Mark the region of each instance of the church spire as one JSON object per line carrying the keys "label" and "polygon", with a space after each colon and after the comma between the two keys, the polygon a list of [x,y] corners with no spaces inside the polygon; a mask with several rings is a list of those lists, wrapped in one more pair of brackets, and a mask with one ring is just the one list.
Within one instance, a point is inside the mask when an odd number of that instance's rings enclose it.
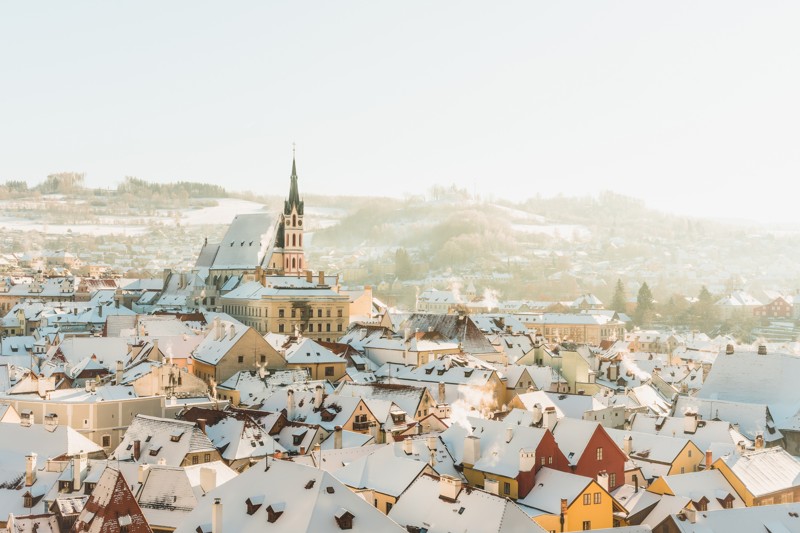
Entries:
{"label": "church spire", "polygon": [[284,212],[286,215],[291,214],[293,207],[296,207],[299,215],[303,215],[303,205],[304,203],[300,198],[298,187],[298,180],[296,168],[296,164],[295,149],[293,144],[293,158],[291,175],[290,180],[290,189],[289,196],[285,204]]}

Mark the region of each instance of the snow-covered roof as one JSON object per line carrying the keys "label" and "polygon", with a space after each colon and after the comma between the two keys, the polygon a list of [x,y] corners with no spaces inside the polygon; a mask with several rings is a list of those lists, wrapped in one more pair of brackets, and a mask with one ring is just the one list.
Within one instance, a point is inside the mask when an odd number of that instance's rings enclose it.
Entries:
{"label": "snow-covered roof", "polygon": [[722,459],[755,498],[774,492],[800,486],[800,462],[780,447],[774,447],[737,454],[731,454],[722,458]]}
{"label": "snow-covered roof", "polygon": [[496,532],[544,533],[544,529],[533,521],[511,500],[477,489],[458,488],[455,500],[440,498],[442,481],[431,475],[423,474],[416,479],[392,508],[387,516],[411,531],[426,531],[430,533],[447,533],[455,531],[476,532]]}
{"label": "snow-covered roof", "polygon": [[[149,416],[138,414],[132,421],[124,435],[122,440],[111,456],[116,459],[141,463],[156,464],[163,458],[167,465],[180,466],[188,453],[215,451],[215,447],[206,434],[192,422]],[[138,459],[134,458],[134,443],[137,439],[140,443],[140,455]]]}
{"label": "snow-covered roof", "polygon": [[[263,460],[229,482],[208,493],[177,529],[175,533],[195,533],[198,527],[203,531],[210,531],[212,508],[218,498],[223,508],[225,529],[242,533],[260,533],[268,526],[271,531],[297,532],[302,531],[329,531],[338,529],[336,517],[352,516],[352,532],[404,531],[374,507],[346,487],[326,471],[287,461],[269,460],[267,471]],[[267,523],[268,509],[275,511],[281,510],[282,514],[272,523]],[[257,506],[251,514],[247,512]]]}
{"label": "snow-covered roof", "polygon": [[555,470],[544,466],[536,474],[535,485],[525,498],[517,500],[518,505],[536,510],[549,514],[559,514],[561,510],[560,500],[565,497],[570,505],[592,482],[592,478]]}

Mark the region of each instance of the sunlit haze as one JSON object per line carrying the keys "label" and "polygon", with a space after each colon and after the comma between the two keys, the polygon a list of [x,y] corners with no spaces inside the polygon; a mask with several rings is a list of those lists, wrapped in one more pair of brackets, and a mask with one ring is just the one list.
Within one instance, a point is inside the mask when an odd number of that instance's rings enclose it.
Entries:
{"label": "sunlit haze", "polygon": [[797,198],[792,193],[800,168],[800,69],[800,6],[795,2],[725,2],[399,2],[16,2],[0,6],[0,180],[23,179],[36,184],[55,171],[84,172],[89,186],[113,186],[129,175],[152,181],[193,180],[282,196],[287,188],[293,142],[297,143],[298,170],[304,193],[402,196],[426,192],[433,183],[458,185],[483,196],[516,199],[543,194],[585,195],[610,190],[643,199],[648,206],[687,215],[793,222]]}

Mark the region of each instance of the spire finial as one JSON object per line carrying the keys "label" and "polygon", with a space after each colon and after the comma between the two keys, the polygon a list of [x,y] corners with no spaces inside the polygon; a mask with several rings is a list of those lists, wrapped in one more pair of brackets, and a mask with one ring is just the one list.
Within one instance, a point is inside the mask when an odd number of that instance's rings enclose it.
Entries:
{"label": "spire finial", "polygon": [[296,149],[296,143],[294,142],[292,143],[293,159],[295,159]]}

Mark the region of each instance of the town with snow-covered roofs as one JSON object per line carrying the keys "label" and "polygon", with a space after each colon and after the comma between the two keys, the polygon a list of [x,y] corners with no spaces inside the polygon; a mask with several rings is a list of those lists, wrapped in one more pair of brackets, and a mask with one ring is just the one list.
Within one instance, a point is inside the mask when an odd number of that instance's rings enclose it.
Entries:
{"label": "town with snow-covered roofs", "polygon": [[[156,277],[73,276],[82,265],[77,255],[63,252],[18,259],[0,279],[0,532],[258,532],[262,531],[553,532],[585,531],[658,532],[800,531],[800,348],[793,333],[800,309],[789,292],[762,291],[758,296],[738,289],[714,296],[706,289],[679,302],[684,322],[669,322],[646,285],[618,283],[607,304],[590,291],[569,299],[529,300],[508,293],[502,299],[482,277],[456,276],[422,283],[409,306],[389,304],[394,288],[351,284],[341,270],[315,269],[306,231],[308,217],[294,160],[286,199],[276,218],[263,213],[236,215],[218,242],[198,237],[192,268],[165,269]],[[748,319],[754,326],[742,336],[718,325]]]}

